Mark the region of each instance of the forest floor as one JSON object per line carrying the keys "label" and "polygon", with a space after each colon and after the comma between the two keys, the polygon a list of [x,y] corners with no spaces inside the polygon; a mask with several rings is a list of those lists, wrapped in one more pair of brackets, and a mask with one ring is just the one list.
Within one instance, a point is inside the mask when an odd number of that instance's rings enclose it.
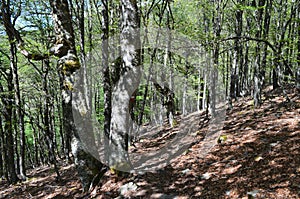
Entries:
{"label": "forest floor", "polygon": [[[253,109],[253,100],[249,97],[241,98],[233,104],[233,109],[227,112],[221,135],[226,135],[227,140],[212,147],[208,153],[204,155],[199,153],[199,149],[203,148],[203,136],[207,130],[209,125],[203,125],[205,114],[200,113],[197,119],[202,118],[197,131],[193,132],[194,140],[188,150],[172,160],[168,165],[156,171],[120,176],[107,171],[101,179],[100,184],[90,193],[86,195],[81,192],[80,183],[76,176],[74,165],[69,165],[61,161],[60,163],[61,181],[55,181],[55,173],[52,167],[46,166],[36,168],[28,172],[28,181],[8,186],[3,179],[0,183],[0,198],[16,198],[20,199],[31,198],[55,199],[66,198],[155,198],[163,199],[172,198],[182,199],[193,198],[300,198],[300,95],[292,88],[286,89],[290,100],[288,102],[285,97],[280,95],[281,89],[273,91],[268,87],[264,91],[262,107]],[[142,143],[137,143],[134,150],[142,153],[152,149],[156,150],[162,144],[167,142],[176,131],[176,127],[172,128],[165,127],[164,129],[156,128],[156,136],[148,139],[143,139]],[[181,119],[180,123],[187,119],[194,119],[188,116]],[[155,145],[150,143],[161,143]]]}

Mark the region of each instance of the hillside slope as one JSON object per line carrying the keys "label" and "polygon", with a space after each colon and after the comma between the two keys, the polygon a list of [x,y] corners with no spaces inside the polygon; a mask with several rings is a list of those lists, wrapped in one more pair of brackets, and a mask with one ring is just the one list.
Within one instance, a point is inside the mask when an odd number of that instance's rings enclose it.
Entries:
{"label": "hillside slope", "polygon": [[[28,181],[12,186],[7,186],[4,181],[0,182],[0,198],[113,198],[235,198],[291,198],[300,198],[300,98],[295,89],[291,88],[286,91],[290,101],[286,101],[286,97],[280,96],[281,90],[272,91],[266,88],[263,105],[259,108],[254,109],[251,97],[242,98],[234,104],[234,108],[226,113],[226,119],[221,133],[227,137],[227,141],[215,145],[204,157],[201,153],[203,135],[207,130],[208,126],[204,124],[205,116],[200,114],[196,121],[188,122],[199,122],[199,128],[194,134],[195,138],[192,146],[181,155],[172,160],[169,165],[154,172],[148,172],[126,176],[118,176],[107,171],[94,191],[87,195],[80,193],[80,182],[76,179],[74,165],[64,165],[61,161],[61,172],[64,179],[60,182],[55,182],[55,173],[48,167],[36,168],[30,172]],[[133,150],[143,153],[161,146],[171,138],[178,128],[158,128],[151,128],[157,130],[156,136],[143,140],[143,144],[138,142]],[[182,117],[181,122],[186,119]]]}

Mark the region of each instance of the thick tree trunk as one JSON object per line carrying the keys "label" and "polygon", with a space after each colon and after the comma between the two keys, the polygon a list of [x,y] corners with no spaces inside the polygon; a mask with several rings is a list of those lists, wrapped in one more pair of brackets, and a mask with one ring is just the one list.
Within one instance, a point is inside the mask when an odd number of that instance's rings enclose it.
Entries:
{"label": "thick tree trunk", "polygon": [[[52,15],[56,37],[56,46],[50,51],[59,58],[58,65],[61,77],[63,89],[63,107],[64,129],[68,136],[72,136],[72,151],[79,176],[81,180],[84,192],[88,190],[92,184],[95,176],[99,174],[103,164],[90,154],[84,150],[84,147],[80,136],[85,134],[85,129],[80,128],[76,128],[72,112],[78,115],[83,115],[86,107],[81,107],[78,105],[85,105],[90,102],[84,90],[76,89],[77,101],[72,108],[73,95],[74,89],[74,83],[75,81],[83,87],[88,86],[84,83],[86,82],[85,76],[79,76],[80,72],[75,72],[80,68],[80,64],[76,54],[74,33],[72,25],[72,21],[67,0],[50,0],[50,4],[52,8]],[[92,131],[85,135],[90,139],[93,139]]]}
{"label": "thick tree trunk", "polygon": [[110,134],[110,150],[109,165],[119,170],[127,171],[132,168],[128,155],[128,135],[131,121],[129,113],[129,100],[133,93],[137,88],[139,84],[141,74],[140,67],[140,34],[139,32],[140,22],[138,9],[136,1],[128,0],[121,0],[121,11],[122,15],[121,20],[121,56],[122,62],[121,67],[121,71],[117,71],[121,76],[112,91],[112,108]]}

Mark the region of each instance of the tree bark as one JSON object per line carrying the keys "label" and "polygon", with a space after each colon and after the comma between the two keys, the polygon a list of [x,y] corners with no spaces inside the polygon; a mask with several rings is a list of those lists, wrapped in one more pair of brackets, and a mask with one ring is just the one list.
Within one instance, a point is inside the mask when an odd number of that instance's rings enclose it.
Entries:
{"label": "tree bark", "polygon": [[[19,162],[20,174],[20,178],[25,181],[26,177],[25,158],[25,147],[26,143],[25,136],[24,117],[23,112],[22,110],[23,106],[21,98],[21,94],[19,86],[19,81],[17,63],[17,58],[15,55],[15,59],[14,64],[11,64],[12,69],[13,73],[14,89],[15,99],[15,103],[17,108],[16,112],[16,116],[18,129],[15,130],[19,132],[20,139],[19,140],[20,144],[19,148],[20,152]],[[16,48],[14,45],[14,51],[16,54]]]}
{"label": "tree bark", "polygon": [[[214,118],[216,114],[216,101],[217,87],[216,89],[218,78],[218,74],[219,56],[220,46],[219,42],[214,43],[213,53],[212,51],[213,57],[213,64],[210,71],[210,92],[209,90],[210,95],[209,97],[211,116]],[[213,17],[214,29],[213,28],[215,38],[217,39],[220,37],[222,28],[221,24],[222,22],[222,14],[221,5],[222,1],[214,1],[215,6],[216,10]]]}
{"label": "tree bark", "polygon": [[[261,49],[261,44],[259,43],[257,43],[256,50],[256,56],[254,64],[254,88],[253,92],[254,102],[254,106],[256,107],[260,106],[261,102],[261,91],[263,83],[263,78],[264,78],[261,72],[261,57],[260,53]],[[256,38],[260,38],[262,34],[263,24],[263,11],[264,10],[260,9],[257,11],[256,18],[258,29],[256,32]],[[265,0],[259,0],[258,6],[261,8],[261,7],[265,5]]]}
{"label": "tree bark", "polygon": [[4,149],[4,133],[2,123],[2,116],[0,116],[0,152],[1,150],[0,157],[0,178],[2,178],[4,174],[4,166],[5,168],[3,159],[4,155],[3,157]]}
{"label": "tree bark", "polygon": [[[239,83],[240,75],[239,71],[241,70],[243,64],[242,55],[242,51],[243,49],[239,38],[240,38],[242,34],[243,20],[243,11],[239,9],[237,9],[235,13],[236,20],[235,27],[235,33],[237,37],[237,38],[234,42],[234,49],[233,62],[233,66],[231,70],[230,87],[230,100],[234,99],[236,100],[240,93],[240,85]],[[242,4],[242,0],[238,0],[236,4]]]}
{"label": "tree bark", "polygon": [[43,63],[43,78],[42,83],[43,87],[43,91],[45,95],[45,99],[43,109],[44,126],[44,130],[46,141],[47,148],[49,153],[49,159],[51,164],[53,164],[55,172],[56,172],[58,180],[60,177],[59,170],[57,166],[57,162],[55,153],[54,134],[50,127],[51,124],[50,119],[50,95],[48,87],[48,82],[49,64],[49,60],[44,60]]}
{"label": "tree bark", "polygon": [[[12,94],[14,90],[13,87],[12,77],[12,73],[11,69],[9,69],[9,73],[7,75],[7,85],[8,89],[7,91],[7,95],[1,98],[2,102],[4,106],[3,110],[4,124],[5,134],[4,155],[4,161],[6,162],[7,178],[9,182],[9,183],[13,184],[18,183],[19,179],[16,172],[14,159],[15,159],[14,143],[13,128],[13,122],[12,118],[13,114],[13,99],[14,99]],[[0,91],[4,93],[4,90],[1,84],[0,85]],[[15,53],[11,54],[11,62],[14,58],[14,54]],[[11,50],[13,46],[14,48],[14,43],[11,43]]]}
{"label": "tree bark", "polygon": [[[63,107],[64,129],[67,134],[72,137],[72,143],[71,145],[76,167],[83,187],[83,191],[87,191],[93,184],[93,179],[99,174],[103,164],[90,154],[84,150],[84,147],[80,137],[85,129],[80,128],[76,128],[72,112],[82,115],[86,107],[79,107],[78,104],[84,105],[90,101],[86,97],[86,93],[79,93],[84,92],[79,89],[76,89],[76,94],[73,88],[75,82],[84,84],[85,80],[80,78],[82,78],[77,71],[80,67],[79,60],[76,53],[74,31],[72,25],[72,21],[67,0],[50,0],[50,4],[52,8],[52,15],[56,37],[56,45],[52,50],[53,54],[59,57],[58,66],[61,77],[63,89]],[[78,96],[82,96],[83,98],[78,98],[79,102],[75,103],[72,110],[73,93]],[[93,139],[93,135],[87,134],[89,138]],[[84,86],[88,85],[79,85]]]}
{"label": "tree bark", "polygon": [[[12,15],[10,7],[10,1],[2,1],[1,10],[2,18],[9,43],[10,51],[9,57],[10,61],[10,68],[7,74],[7,85],[9,94],[6,97],[2,98],[2,102],[4,105],[4,113],[5,123],[4,127],[6,130],[6,144],[5,151],[7,151],[7,155],[5,159],[7,163],[8,177],[8,181],[14,184],[18,182],[19,180],[16,173],[14,158],[15,156],[14,144],[13,125],[14,124],[12,119],[13,115],[13,104],[14,98],[12,93],[15,93],[14,86],[14,80],[15,75],[16,63],[16,43],[15,39],[16,39],[15,29],[11,29],[12,25]],[[3,89],[1,85],[1,89],[3,93]]]}
{"label": "tree bark", "polygon": [[115,85],[112,91],[112,108],[110,134],[110,150],[109,163],[110,167],[113,167],[118,170],[127,171],[132,168],[128,155],[128,135],[131,121],[129,113],[129,101],[131,96],[138,86],[139,84],[141,74],[140,67],[140,32],[139,34],[140,23],[139,12],[136,1],[128,0],[121,0],[121,33],[120,37],[121,43],[121,59],[122,61],[120,71],[118,71],[120,77],[118,81]]}
{"label": "tree bark", "polygon": [[[102,38],[102,65],[104,69],[103,70],[103,81],[104,103],[104,134],[105,138],[104,140],[105,150],[109,149],[109,137],[110,133],[111,117],[111,102],[112,88],[110,75],[109,60],[109,44],[108,40],[109,36],[109,15],[108,0],[102,0],[103,5],[102,8],[102,29],[103,33]],[[105,151],[105,162],[107,165],[109,159],[108,154],[109,156],[109,151]]]}
{"label": "tree bark", "polygon": [[298,10],[297,16],[298,22],[297,20],[298,29],[297,33],[298,37],[297,44],[297,67],[298,65],[296,72],[296,86],[299,91],[300,91],[300,27],[299,29],[300,25],[300,4],[298,4],[297,12]]}

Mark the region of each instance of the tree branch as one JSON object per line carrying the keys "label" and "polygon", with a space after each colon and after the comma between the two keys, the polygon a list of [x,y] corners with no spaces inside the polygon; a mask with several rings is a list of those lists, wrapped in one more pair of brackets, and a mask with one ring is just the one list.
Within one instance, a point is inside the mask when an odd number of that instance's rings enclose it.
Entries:
{"label": "tree branch", "polygon": [[47,59],[51,54],[52,53],[42,54],[32,53],[30,52],[26,49],[25,48],[23,44],[24,42],[19,31],[14,27],[17,18],[20,16],[21,12],[21,8],[19,8],[18,12],[13,20],[13,23],[11,20],[11,13],[8,5],[4,3],[3,4],[1,7],[1,14],[3,21],[3,23],[10,41],[11,42],[15,42],[15,40],[18,44],[18,50],[20,50],[21,54],[23,54],[26,58],[37,61]]}
{"label": "tree branch", "polygon": [[228,41],[230,40],[234,40],[243,39],[247,41],[253,41],[265,43],[268,47],[269,46],[277,55],[278,53],[275,47],[268,41],[264,39],[258,38],[249,37],[245,36],[233,36],[235,37],[230,37],[220,40],[220,42]]}
{"label": "tree branch", "polygon": [[[247,41],[253,41],[265,43],[266,45],[270,47],[277,57],[283,60],[283,62],[284,66],[288,69],[290,74],[292,75],[290,76],[294,76],[292,72],[291,71],[293,70],[291,70],[287,60],[281,55],[280,54],[274,46],[275,45],[273,45],[267,40],[259,38],[255,38],[244,36],[233,36],[235,37],[230,37],[223,39],[218,42],[221,42],[225,41],[234,40],[243,39]],[[280,64],[279,62],[278,64]]]}

